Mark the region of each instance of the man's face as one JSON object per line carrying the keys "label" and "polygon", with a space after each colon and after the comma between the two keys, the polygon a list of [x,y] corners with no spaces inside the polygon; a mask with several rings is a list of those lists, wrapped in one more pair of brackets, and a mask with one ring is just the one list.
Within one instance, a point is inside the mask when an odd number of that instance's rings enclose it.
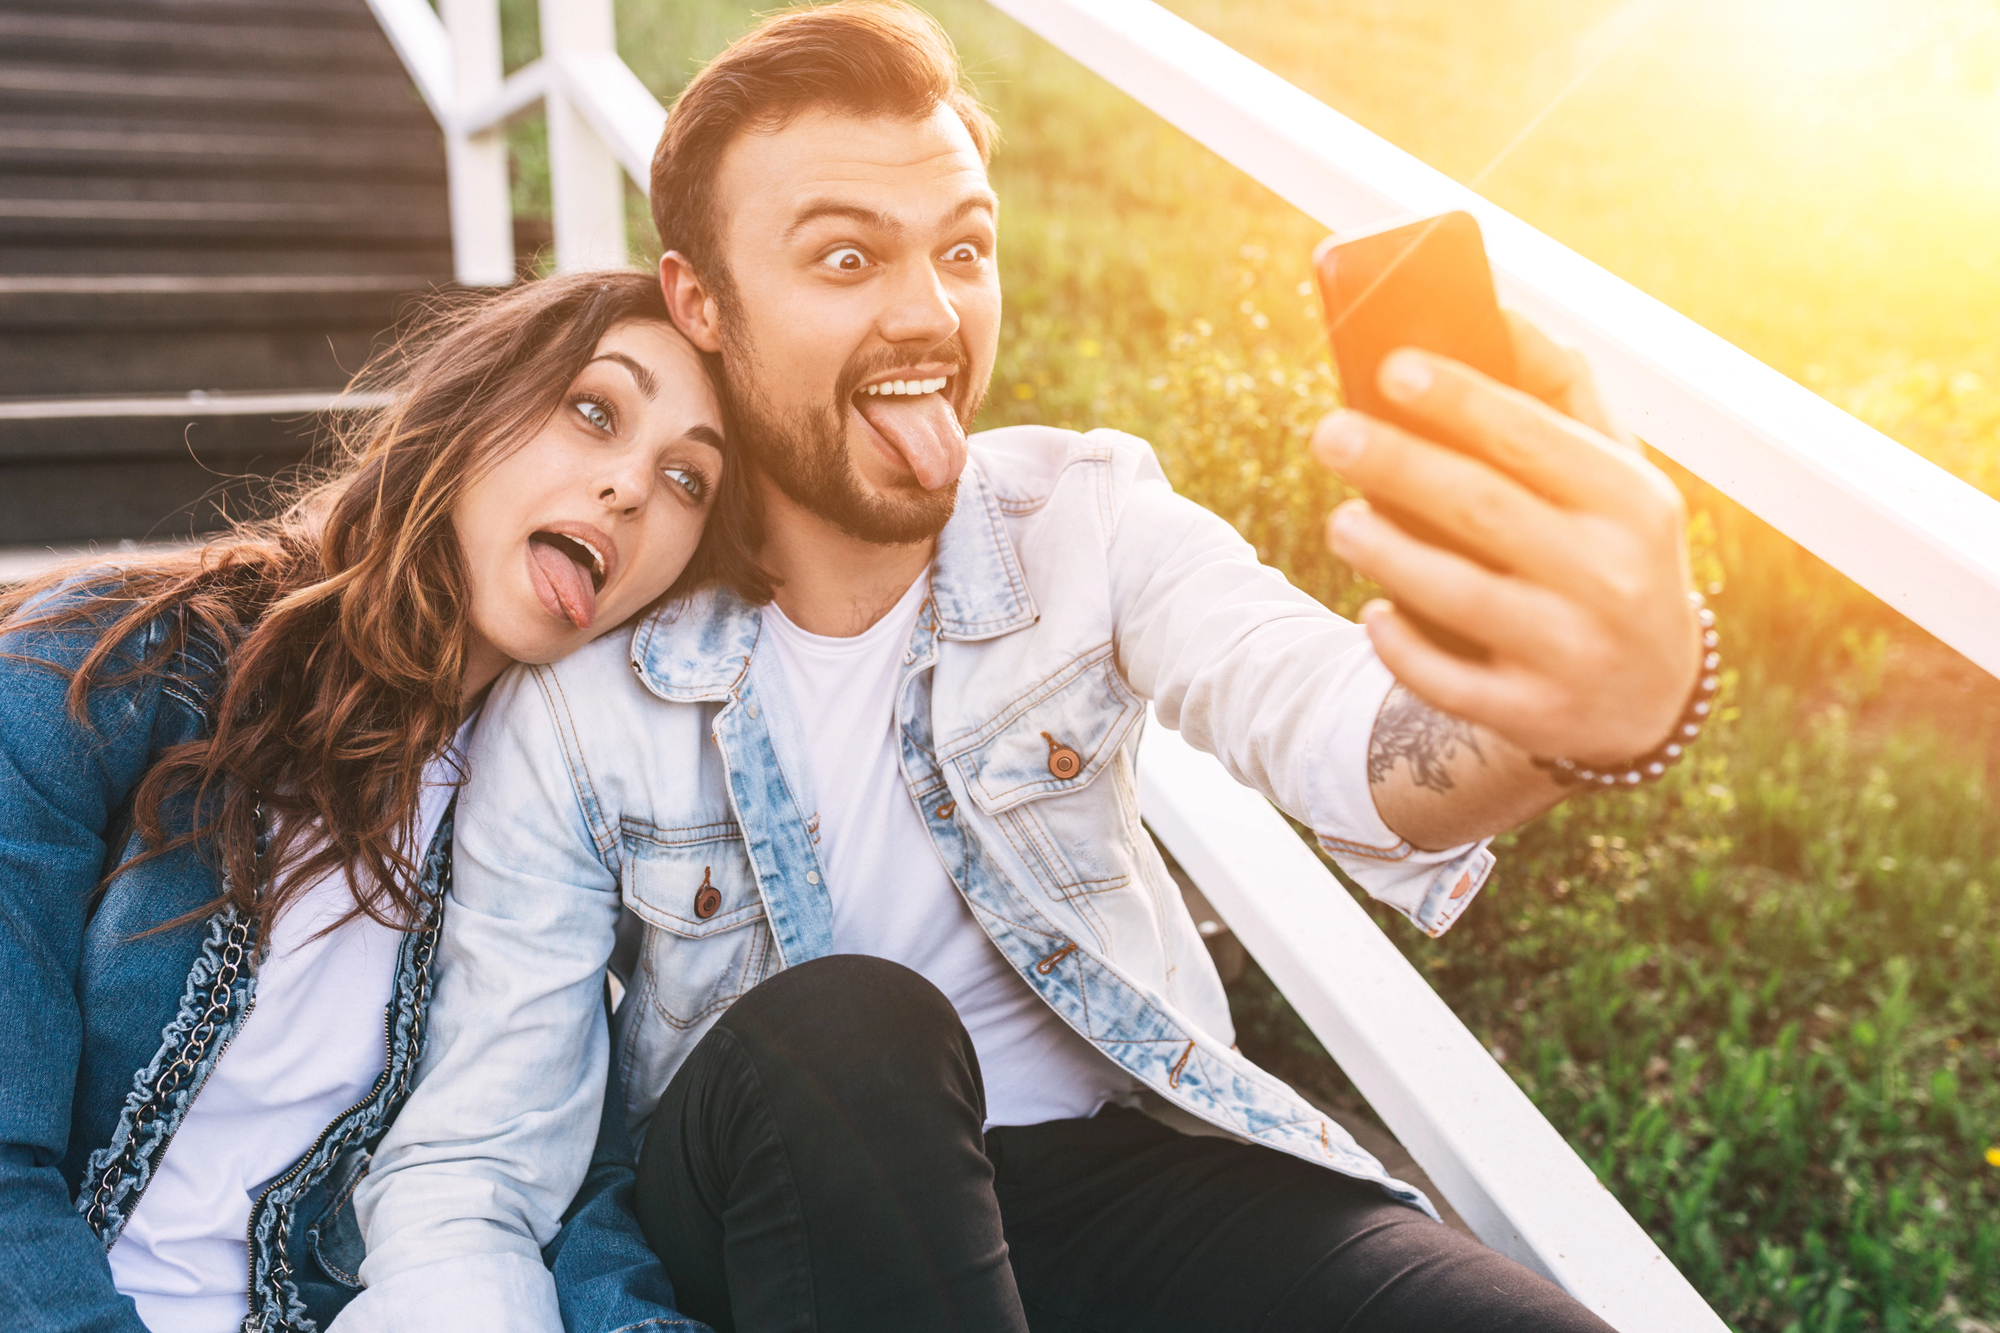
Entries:
{"label": "man's face", "polygon": [[1001,306],[995,250],[996,203],[978,152],[958,116],[944,106],[924,119],[902,119],[810,111],[774,132],[742,135],[726,152],[717,178],[719,237],[733,292],[720,293],[722,355],[748,448],[766,475],[797,503],[854,536],[882,543],[911,543],[935,536],[949,517],[966,457],[965,429],[978,409],[994,365]]}

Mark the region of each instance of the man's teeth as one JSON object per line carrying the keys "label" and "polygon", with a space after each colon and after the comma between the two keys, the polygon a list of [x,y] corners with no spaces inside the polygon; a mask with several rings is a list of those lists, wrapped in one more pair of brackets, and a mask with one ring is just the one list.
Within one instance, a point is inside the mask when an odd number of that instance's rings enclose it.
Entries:
{"label": "man's teeth", "polygon": [[899,380],[867,385],[864,391],[870,395],[918,395],[931,393],[943,389],[949,382],[948,377],[917,380]]}

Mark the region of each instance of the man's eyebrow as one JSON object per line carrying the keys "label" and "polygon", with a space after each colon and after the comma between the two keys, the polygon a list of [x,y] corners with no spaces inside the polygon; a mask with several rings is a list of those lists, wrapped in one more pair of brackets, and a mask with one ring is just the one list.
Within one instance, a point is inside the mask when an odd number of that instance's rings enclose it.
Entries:
{"label": "man's eyebrow", "polygon": [[998,198],[991,191],[982,191],[966,197],[952,213],[950,221],[955,222],[960,221],[975,212],[984,212],[991,218],[997,218],[998,210]]}
{"label": "man's eyebrow", "polygon": [[[811,223],[829,217],[848,219],[866,228],[896,236],[904,235],[908,229],[902,221],[874,209],[836,200],[819,200],[807,203],[796,215],[784,234],[783,240],[788,242]],[[946,218],[947,224],[959,222],[976,211],[997,218],[998,200],[990,191],[980,191],[964,198]]]}
{"label": "man's eyebrow", "polygon": [[788,243],[800,231],[813,222],[830,217],[848,219],[870,229],[899,235],[905,229],[899,221],[874,209],[833,200],[818,200],[807,203],[794,217],[782,239]]}
{"label": "man's eyebrow", "polygon": [[658,392],[658,382],[650,370],[626,354],[614,351],[603,353],[593,358],[587,365],[602,361],[612,361],[625,367],[648,400],[654,399]]}

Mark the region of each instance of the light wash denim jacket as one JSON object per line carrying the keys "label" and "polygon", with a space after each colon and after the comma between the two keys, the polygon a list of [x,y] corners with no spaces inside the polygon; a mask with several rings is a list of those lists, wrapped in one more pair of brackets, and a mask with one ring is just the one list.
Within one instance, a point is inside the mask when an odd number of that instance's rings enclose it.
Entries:
{"label": "light wash denim jacket", "polygon": [[[1221,520],[1172,492],[1147,445],[1127,435],[1026,427],[978,435],[907,652],[898,697],[903,778],[947,867],[990,939],[1056,1013],[1160,1098],[1212,1125],[1430,1205],[1291,1089],[1236,1052],[1223,986],[1140,817],[1134,761],[1149,699],[1159,718],[1314,830],[1360,885],[1437,934],[1467,907],[1493,862],[1483,843],[1434,854],[1415,851],[1380,822],[1365,777],[1367,738],[1391,681],[1361,631],[1289,585]],[[561,1328],[542,1255],[586,1173],[612,1057],[636,1137],[682,1059],[730,1002],[781,968],[831,951],[831,922],[811,792],[798,781],[807,718],[794,714],[776,658],[759,650],[760,610],[714,591],[663,611],[554,665],[516,671],[499,682],[476,739],[457,827],[454,899],[440,947],[434,1031],[417,1088],[356,1197],[368,1241],[367,1292],[337,1328]],[[607,1031],[602,980],[622,902],[649,928],[630,990]],[[1057,745],[1081,757],[1072,775],[1051,760]]]}

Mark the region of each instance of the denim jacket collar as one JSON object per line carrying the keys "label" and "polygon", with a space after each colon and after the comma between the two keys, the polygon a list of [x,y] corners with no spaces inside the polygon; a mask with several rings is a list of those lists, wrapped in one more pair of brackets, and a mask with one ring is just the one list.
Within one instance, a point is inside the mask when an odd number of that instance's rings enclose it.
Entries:
{"label": "denim jacket collar", "polygon": [[[975,463],[962,474],[953,515],[941,533],[931,572],[931,597],[940,637],[971,642],[996,637],[1034,624],[1039,615],[1015,551],[1007,539],[997,497]],[[761,611],[726,589],[711,588],[656,611],[641,623],[631,642],[632,665],[645,685],[662,700],[681,703],[720,702],[739,695],[745,683],[761,628]]]}

